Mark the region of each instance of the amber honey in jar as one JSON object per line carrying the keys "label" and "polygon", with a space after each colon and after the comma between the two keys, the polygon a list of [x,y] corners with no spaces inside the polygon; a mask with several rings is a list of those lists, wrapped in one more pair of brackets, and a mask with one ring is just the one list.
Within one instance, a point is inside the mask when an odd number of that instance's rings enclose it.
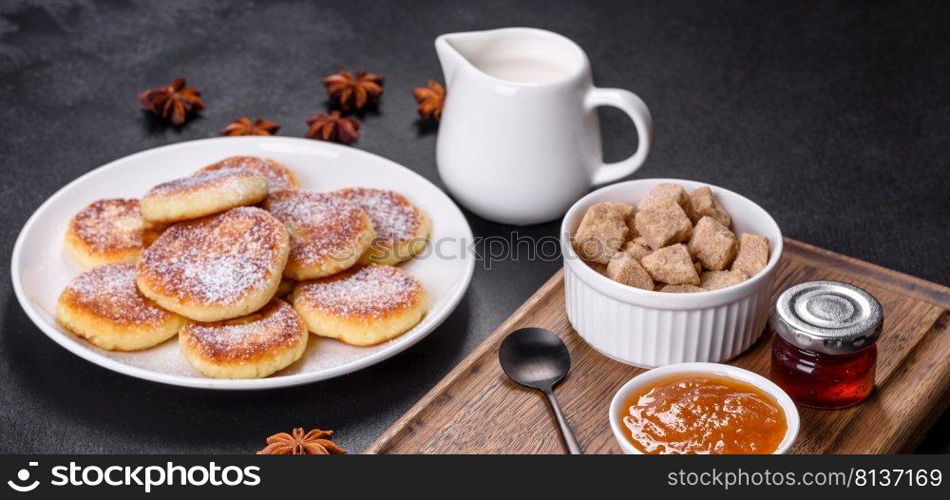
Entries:
{"label": "amber honey in jar", "polygon": [[776,334],[772,343],[771,379],[786,391],[793,400],[802,405],[822,409],[837,409],[849,407],[861,402],[873,392],[877,357],[876,341],[880,335],[883,315],[880,303],[866,291],[852,285],[833,281],[812,281],[790,287],[779,296],[770,323]]}

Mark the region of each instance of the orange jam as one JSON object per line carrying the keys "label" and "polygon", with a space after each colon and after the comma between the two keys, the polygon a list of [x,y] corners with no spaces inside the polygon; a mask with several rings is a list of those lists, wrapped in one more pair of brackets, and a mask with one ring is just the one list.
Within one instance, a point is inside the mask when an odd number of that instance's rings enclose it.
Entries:
{"label": "orange jam", "polygon": [[786,416],[783,409],[773,397],[751,384],[724,376],[701,374],[681,374],[657,381],[635,393],[628,399],[621,416],[631,442],[641,452],[651,454],[769,454],[774,452],[783,440],[787,430]]}

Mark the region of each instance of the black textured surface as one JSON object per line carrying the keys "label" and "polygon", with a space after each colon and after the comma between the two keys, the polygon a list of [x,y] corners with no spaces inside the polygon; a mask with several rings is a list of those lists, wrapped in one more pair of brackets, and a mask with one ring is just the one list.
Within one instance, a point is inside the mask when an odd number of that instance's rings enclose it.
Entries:
{"label": "black textured surface", "polygon": [[[788,236],[938,282],[950,282],[950,243],[947,238],[950,183],[950,35],[947,3],[791,2],[784,7],[760,2],[294,2],[64,1],[50,2],[0,1],[0,155],[2,159],[0,256],[0,452],[239,453],[260,449],[265,435],[298,426],[336,429],[343,446],[359,451],[430,388],[558,268],[559,262],[501,262],[476,272],[472,287],[454,315],[435,333],[410,350],[375,367],[328,382],[272,392],[220,393],[174,388],[117,375],[80,359],[54,344],[30,323],[11,292],[8,258],[19,229],[37,205],[70,180],[110,160],[159,145],[212,136],[227,122],[246,113],[282,123],[281,135],[302,136],[307,116],[325,106],[319,77],[344,67],[385,73],[387,89],[379,112],[366,117],[357,147],[390,158],[438,182],[434,162],[435,134],[418,127],[410,87],[441,76],[431,42],[439,33],[515,25],[544,27],[574,38],[590,55],[598,85],[628,88],[639,94],[653,110],[656,138],[653,154],[635,177],[683,177],[716,183],[747,195],[772,213]],[[209,109],[181,130],[161,125],[138,110],[135,93],[180,75],[202,90]],[[606,159],[617,160],[634,151],[635,134],[620,112],[603,112]],[[524,228],[502,226],[468,216],[476,235],[555,235],[556,224]],[[946,417],[924,441],[921,451],[947,451]]]}

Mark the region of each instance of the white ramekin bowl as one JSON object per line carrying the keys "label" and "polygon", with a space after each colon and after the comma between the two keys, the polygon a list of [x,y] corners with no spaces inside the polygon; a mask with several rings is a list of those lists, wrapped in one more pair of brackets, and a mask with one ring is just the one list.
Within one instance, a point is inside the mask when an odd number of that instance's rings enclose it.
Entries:
{"label": "white ramekin bowl", "polygon": [[623,385],[614,396],[611,402],[609,412],[609,422],[615,438],[625,454],[643,454],[627,439],[627,431],[620,417],[624,406],[630,395],[661,379],[677,375],[690,374],[718,375],[727,377],[751,384],[772,396],[782,408],[786,416],[787,428],[785,436],[773,454],[784,454],[791,448],[798,436],[800,425],[800,417],[794,402],[781,388],[766,378],[754,373],[734,366],[715,363],[680,363],[649,370],[635,377]]}
{"label": "white ramekin bowl", "polygon": [[[614,184],[592,192],[573,205],[564,217],[561,229],[561,245],[564,262],[566,310],[570,323],[585,341],[601,353],[624,363],[649,368],[683,362],[721,362],[734,358],[750,347],[761,335],[766,323],[770,307],[769,300],[776,268],[782,253],[783,243],[780,228],[764,209],[741,195],[710,184],[678,179],[643,179]],[[733,287],[701,293],[666,293],[643,290],[618,283],[597,272],[579,258],[569,242],[587,209],[595,203],[607,201],[635,203],[644,197],[653,186],[666,182],[678,183],[690,191],[702,186],[709,186],[732,217],[736,235],[746,232],[762,234],[769,239],[770,257],[767,266],[751,279]]]}

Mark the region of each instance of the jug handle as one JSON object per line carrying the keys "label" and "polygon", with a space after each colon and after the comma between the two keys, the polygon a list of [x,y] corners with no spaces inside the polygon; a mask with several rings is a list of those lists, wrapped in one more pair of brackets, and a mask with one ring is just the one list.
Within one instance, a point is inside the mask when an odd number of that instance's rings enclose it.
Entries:
{"label": "jug handle", "polygon": [[645,103],[635,94],[627,90],[610,88],[593,88],[589,90],[585,99],[585,107],[589,112],[600,106],[609,106],[617,108],[627,113],[632,120],[638,133],[639,144],[635,153],[626,159],[618,162],[601,164],[594,172],[592,179],[592,184],[597,185],[615,181],[636,171],[644,162],[651,148],[653,136],[653,123],[651,114]]}

